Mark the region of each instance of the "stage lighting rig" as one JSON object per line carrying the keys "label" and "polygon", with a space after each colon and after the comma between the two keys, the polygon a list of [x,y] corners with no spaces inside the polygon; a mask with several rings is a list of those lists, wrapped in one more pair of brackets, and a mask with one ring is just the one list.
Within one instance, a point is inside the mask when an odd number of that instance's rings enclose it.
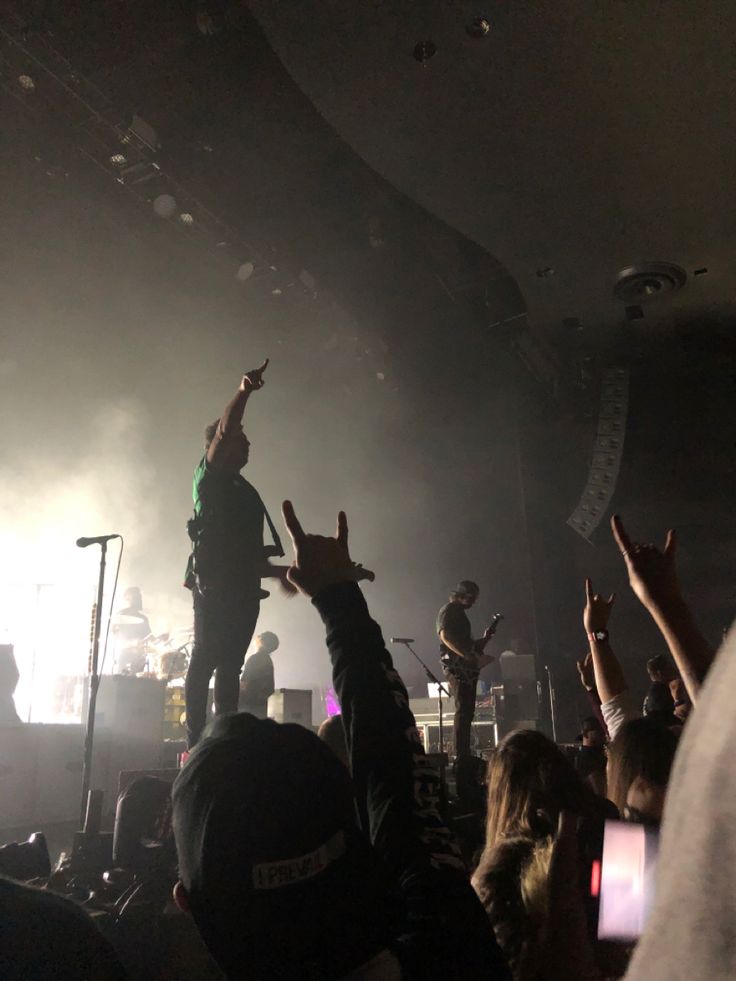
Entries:
{"label": "stage lighting rig", "polygon": [[[238,232],[206,207],[189,188],[178,182],[162,159],[159,133],[140,115],[127,116],[96,86],[75,69],[53,46],[50,35],[39,31],[27,32],[23,19],[11,8],[3,4],[0,8],[0,86],[32,116],[36,118],[46,137],[70,143],[160,218],[173,219],[170,224],[193,242],[231,265],[233,273],[240,281],[253,283],[265,279],[271,289],[279,275],[271,262],[244,240]],[[252,267],[248,276],[241,270]]]}

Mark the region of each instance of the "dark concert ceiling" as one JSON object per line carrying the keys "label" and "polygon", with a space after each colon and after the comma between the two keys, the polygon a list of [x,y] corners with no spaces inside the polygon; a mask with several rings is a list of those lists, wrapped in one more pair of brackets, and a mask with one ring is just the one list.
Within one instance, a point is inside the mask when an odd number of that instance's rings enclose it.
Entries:
{"label": "dark concert ceiling", "polygon": [[[725,0],[699,2],[548,0],[532,3],[405,2],[304,0],[297,4],[252,0],[249,5],[288,71],[329,123],[373,168],[415,201],[487,249],[510,271],[520,288],[532,326],[556,333],[564,323],[597,332],[611,331],[626,319],[625,307],[646,326],[699,315],[728,314],[733,310],[736,183],[736,73],[734,69],[735,5]],[[619,271],[653,262],[673,263],[686,273],[684,284],[654,270],[623,300],[613,297]]]}
{"label": "dark concert ceiling", "polygon": [[[138,110],[161,133],[165,152],[178,144],[180,166],[191,148],[211,142],[216,152],[196,176],[209,183],[213,209],[242,206],[253,228],[279,231],[298,244],[300,218],[313,229],[303,205],[324,197],[341,153],[339,179],[363,198],[360,221],[370,214],[370,193],[359,165],[490,255],[488,324],[524,320],[563,354],[573,335],[585,335],[585,344],[615,344],[620,326],[632,322],[636,330],[731,317],[734,292],[736,76],[733,59],[736,6],[726,0],[684,3],[564,0],[481,5],[453,0],[274,3],[270,0],[191,0],[162,7],[144,0],[136,5],[103,0],[93,7],[78,0],[22,0],[16,5],[32,30],[43,32],[78,67],[118,101]],[[352,221],[351,202],[336,198],[328,206]],[[283,216],[269,182],[282,181]],[[198,30],[197,12],[208,17],[212,32]],[[226,190],[228,168],[239,184]],[[624,269],[631,277],[615,289]]]}

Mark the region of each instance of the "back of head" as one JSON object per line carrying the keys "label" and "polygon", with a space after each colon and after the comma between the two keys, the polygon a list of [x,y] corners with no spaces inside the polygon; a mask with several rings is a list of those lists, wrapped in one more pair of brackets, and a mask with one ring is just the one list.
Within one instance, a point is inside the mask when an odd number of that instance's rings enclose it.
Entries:
{"label": "back of head", "polygon": [[206,426],[204,433],[204,445],[205,449],[208,449],[214,439],[218,429],[220,421],[219,418],[212,423]]}
{"label": "back of head", "polygon": [[321,723],[318,732],[318,736],[332,751],[339,760],[349,769],[350,765],[342,715],[338,714],[329,717]]}
{"label": "back of head", "polygon": [[665,655],[659,654],[649,659],[646,666],[648,675],[653,682],[661,681],[667,683],[675,677],[675,670],[671,663]]}
{"label": "back of head", "polygon": [[480,592],[480,588],[474,581],[466,580],[461,580],[450,594],[453,599],[459,599],[469,597],[477,597]]}
{"label": "back of head", "polygon": [[279,648],[280,642],[278,636],[274,633],[270,631],[265,631],[257,636],[256,641],[258,651],[264,653],[269,654],[273,653]]}
{"label": "back of head", "polygon": [[553,838],[533,839],[522,837],[500,838],[473,877],[473,886],[489,918],[495,934],[515,977],[536,977],[540,972],[541,939],[547,920],[548,879]]}
{"label": "back of head", "polygon": [[559,812],[564,809],[583,814],[593,795],[580,778],[573,766],[555,744],[539,731],[519,730],[506,735],[489,761],[487,777],[488,799],[486,830],[486,850],[490,849],[502,837],[513,835],[531,838],[543,838],[556,830]]}
{"label": "back of head", "polygon": [[608,750],[607,796],[623,814],[630,788],[635,781],[642,780],[658,788],[666,788],[679,741],[672,729],[656,718],[648,717],[629,721],[620,729]]}
{"label": "back of head", "polygon": [[339,978],[384,948],[395,930],[390,887],[369,845],[357,829],[349,774],[329,749],[310,731],[295,725],[282,725],[243,714],[219,718],[196,748],[175,782],[173,793],[173,821],[182,883],[187,891],[192,915],[208,948],[229,978]]}
{"label": "back of head", "polygon": [[126,589],[124,593],[124,600],[127,607],[134,610],[142,610],[143,602],[141,589],[137,586],[131,586]]}
{"label": "back of head", "polygon": [[580,736],[578,738],[585,745],[593,745],[602,747],[605,741],[605,734],[600,722],[596,716],[588,716],[582,720]]}

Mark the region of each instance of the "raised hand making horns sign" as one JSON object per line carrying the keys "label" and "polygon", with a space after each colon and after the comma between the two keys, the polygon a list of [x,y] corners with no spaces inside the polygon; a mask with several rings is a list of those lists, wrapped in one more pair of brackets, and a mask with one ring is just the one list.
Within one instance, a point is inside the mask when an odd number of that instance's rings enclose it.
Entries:
{"label": "raised hand making horns sign", "polygon": [[651,611],[681,598],[680,589],[675,562],[676,542],[675,531],[671,529],[667,531],[663,550],[661,552],[653,543],[643,544],[632,542],[619,515],[612,515],[611,526],[614,538],[626,564],[631,587],[644,606]]}
{"label": "raised hand making horns sign", "polygon": [[597,631],[605,631],[607,627],[615,599],[615,593],[611,594],[608,599],[594,592],[591,578],[585,578],[586,604],[584,611],[584,627],[588,635]]}
{"label": "raised hand making horns sign", "polygon": [[700,687],[706,676],[714,657],[714,651],[699,630],[682,595],[676,565],[676,539],[674,530],[668,530],[663,550],[659,550],[654,544],[641,544],[632,542],[619,515],[614,515],[611,520],[613,535],[626,564],[631,588],[652,617],[662,633],[693,702],[697,699]]}
{"label": "raised hand making horns sign", "polygon": [[348,528],[346,514],[342,511],[338,512],[335,538],[305,533],[295,513],[292,503],[288,500],[283,502],[282,511],[284,521],[293,543],[295,558],[288,574],[288,580],[307,596],[312,597],[331,585],[356,579],[355,567],[350,557],[348,547]]}

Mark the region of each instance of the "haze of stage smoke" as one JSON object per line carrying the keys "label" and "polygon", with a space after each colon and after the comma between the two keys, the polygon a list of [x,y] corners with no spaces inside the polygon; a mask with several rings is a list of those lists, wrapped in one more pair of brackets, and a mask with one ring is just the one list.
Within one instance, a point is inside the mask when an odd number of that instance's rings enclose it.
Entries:
{"label": "haze of stage smoke", "polygon": [[[91,609],[96,593],[99,547],[81,550],[74,545],[78,536],[120,532],[126,539],[126,565],[137,557],[154,536],[161,512],[154,471],[143,447],[143,434],[150,423],[143,405],[129,398],[98,407],[77,434],[77,455],[71,459],[60,451],[35,459],[27,453],[22,461],[9,457],[0,470],[0,509],[4,518],[0,530],[0,548],[3,558],[0,574],[0,622],[3,628],[2,642],[13,643],[21,676],[15,700],[22,718],[27,718],[30,702],[34,721],[59,721],[61,713],[51,697],[58,677],[81,675],[87,670]],[[118,543],[109,546],[106,609],[111,599]]]}

